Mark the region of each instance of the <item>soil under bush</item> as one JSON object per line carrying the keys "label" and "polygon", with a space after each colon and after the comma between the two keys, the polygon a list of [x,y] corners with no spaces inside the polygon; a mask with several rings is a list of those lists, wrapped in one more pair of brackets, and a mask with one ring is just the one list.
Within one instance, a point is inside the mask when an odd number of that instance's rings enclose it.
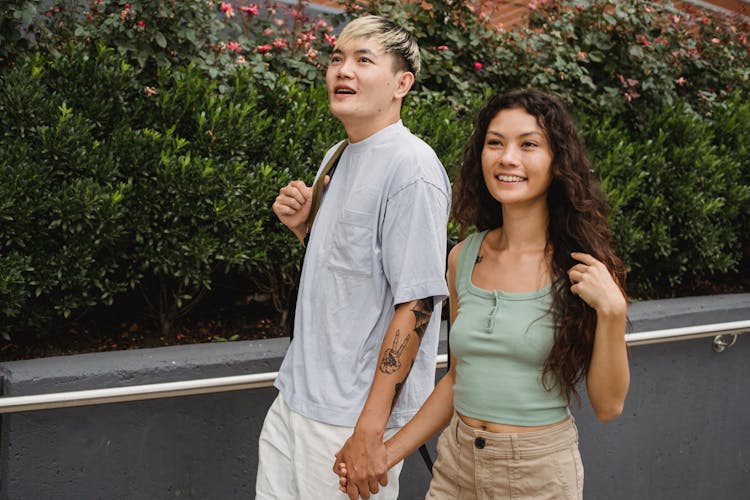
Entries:
{"label": "soil under bush", "polygon": [[112,307],[93,308],[61,329],[40,337],[13,338],[9,343],[0,339],[0,361],[7,361],[73,354],[203,343],[261,339],[279,337],[286,333],[280,323],[280,315],[273,307],[271,302],[234,288],[217,286],[190,314],[178,320],[169,335],[163,335],[156,321],[144,313],[146,309],[142,302],[133,296]]}

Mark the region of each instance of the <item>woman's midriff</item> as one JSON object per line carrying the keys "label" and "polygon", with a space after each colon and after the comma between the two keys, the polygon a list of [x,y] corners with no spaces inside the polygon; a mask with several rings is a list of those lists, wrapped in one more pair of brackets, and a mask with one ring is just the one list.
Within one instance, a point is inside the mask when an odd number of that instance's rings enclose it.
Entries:
{"label": "woman's midriff", "polygon": [[473,428],[494,433],[522,433],[542,430],[559,425],[571,418],[567,417],[555,423],[539,426],[520,426],[486,421],[469,417],[457,412],[460,419],[467,425]]}

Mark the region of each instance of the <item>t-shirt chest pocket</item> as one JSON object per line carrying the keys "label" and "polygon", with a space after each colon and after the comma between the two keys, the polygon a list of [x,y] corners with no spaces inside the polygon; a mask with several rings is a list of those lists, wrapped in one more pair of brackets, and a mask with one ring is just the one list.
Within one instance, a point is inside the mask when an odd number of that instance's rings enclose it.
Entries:
{"label": "t-shirt chest pocket", "polygon": [[371,276],[373,269],[373,225],[377,215],[368,213],[362,211],[344,208],[336,222],[333,233],[330,261],[331,267],[348,274],[367,276]]}

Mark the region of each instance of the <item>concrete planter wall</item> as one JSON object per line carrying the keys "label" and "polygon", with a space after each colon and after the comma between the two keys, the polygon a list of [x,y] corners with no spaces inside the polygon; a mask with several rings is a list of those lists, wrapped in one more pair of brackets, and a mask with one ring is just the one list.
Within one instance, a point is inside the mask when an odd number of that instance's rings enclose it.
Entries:
{"label": "concrete planter wall", "polygon": [[[174,398],[9,414],[3,416],[0,431],[0,497],[4,499],[157,499],[180,498],[218,499],[253,498],[257,457],[257,438],[267,409],[277,392],[269,388]],[[581,446],[586,472],[586,499],[663,499],[746,498],[750,472],[750,335],[743,335],[734,346],[721,353],[713,352],[711,338],[630,347],[632,382],[624,414],[612,424],[597,423],[587,403],[575,413],[581,436]],[[5,397],[277,371],[289,340],[267,340],[80,355],[0,364]],[[629,309],[634,332],[750,319],[750,293],[637,303]],[[423,498],[429,479],[427,470],[418,455],[408,458],[401,481],[401,499]]]}

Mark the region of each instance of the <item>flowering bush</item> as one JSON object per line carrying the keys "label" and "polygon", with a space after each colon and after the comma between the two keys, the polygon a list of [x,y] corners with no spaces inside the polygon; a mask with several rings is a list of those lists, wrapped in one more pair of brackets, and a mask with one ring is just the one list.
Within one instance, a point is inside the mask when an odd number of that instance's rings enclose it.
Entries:
{"label": "flowering bush", "polygon": [[68,43],[101,44],[115,48],[138,68],[143,81],[155,81],[158,71],[174,66],[194,64],[214,78],[230,78],[236,66],[251,67],[259,84],[272,85],[279,74],[285,73],[308,82],[319,79],[321,66],[327,63],[327,50],[335,41],[334,28],[326,19],[308,17],[304,11],[304,1],[294,6],[259,0],[255,3],[245,0],[216,1],[210,0],[167,0],[163,2],[140,0],[56,0],[43,12],[38,12],[36,3],[29,0],[17,0],[2,9],[11,17],[0,24],[0,41],[13,38],[15,45],[4,44],[0,53],[0,62],[31,47],[48,51],[54,56],[60,55]]}
{"label": "flowering bush", "polygon": [[602,0],[583,0],[574,3],[557,0],[540,0],[531,3],[532,11],[525,22],[507,29],[492,24],[486,13],[490,7],[483,2],[462,2],[439,0],[427,4],[394,0],[367,2],[342,0],[349,15],[370,12],[390,17],[410,29],[420,42],[425,72],[420,82],[423,87],[443,91],[459,100],[468,92],[476,93],[487,87],[500,91],[518,87],[534,86],[558,93],[582,110],[596,113],[616,111],[642,113],[654,107],[684,99],[697,110],[725,98],[735,90],[750,88],[750,46],[746,38],[750,25],[747,21],[701,10],[684,3],[680,11],[668,2],[653,2]]}
{"label": "flowering bush", "polygon": [[567,96],[581,108],[597,113],[614,110],[644,112],[656,106],[669,105],[679,99],[687,102],[696,110],[714,101],[724,99],[736,89],[747,89],[750,77],[750,47],[745,36],[750,26],[747,21],[696,10],[684,3],[681,11],[668,2],[652,2],[601,0],[587,0],[573,4],[557,0],[538,1],[527,24],[509,32],[505,41],[519,70],[515,79],[509,74],[511,85],[530,85],[546,88]]}

